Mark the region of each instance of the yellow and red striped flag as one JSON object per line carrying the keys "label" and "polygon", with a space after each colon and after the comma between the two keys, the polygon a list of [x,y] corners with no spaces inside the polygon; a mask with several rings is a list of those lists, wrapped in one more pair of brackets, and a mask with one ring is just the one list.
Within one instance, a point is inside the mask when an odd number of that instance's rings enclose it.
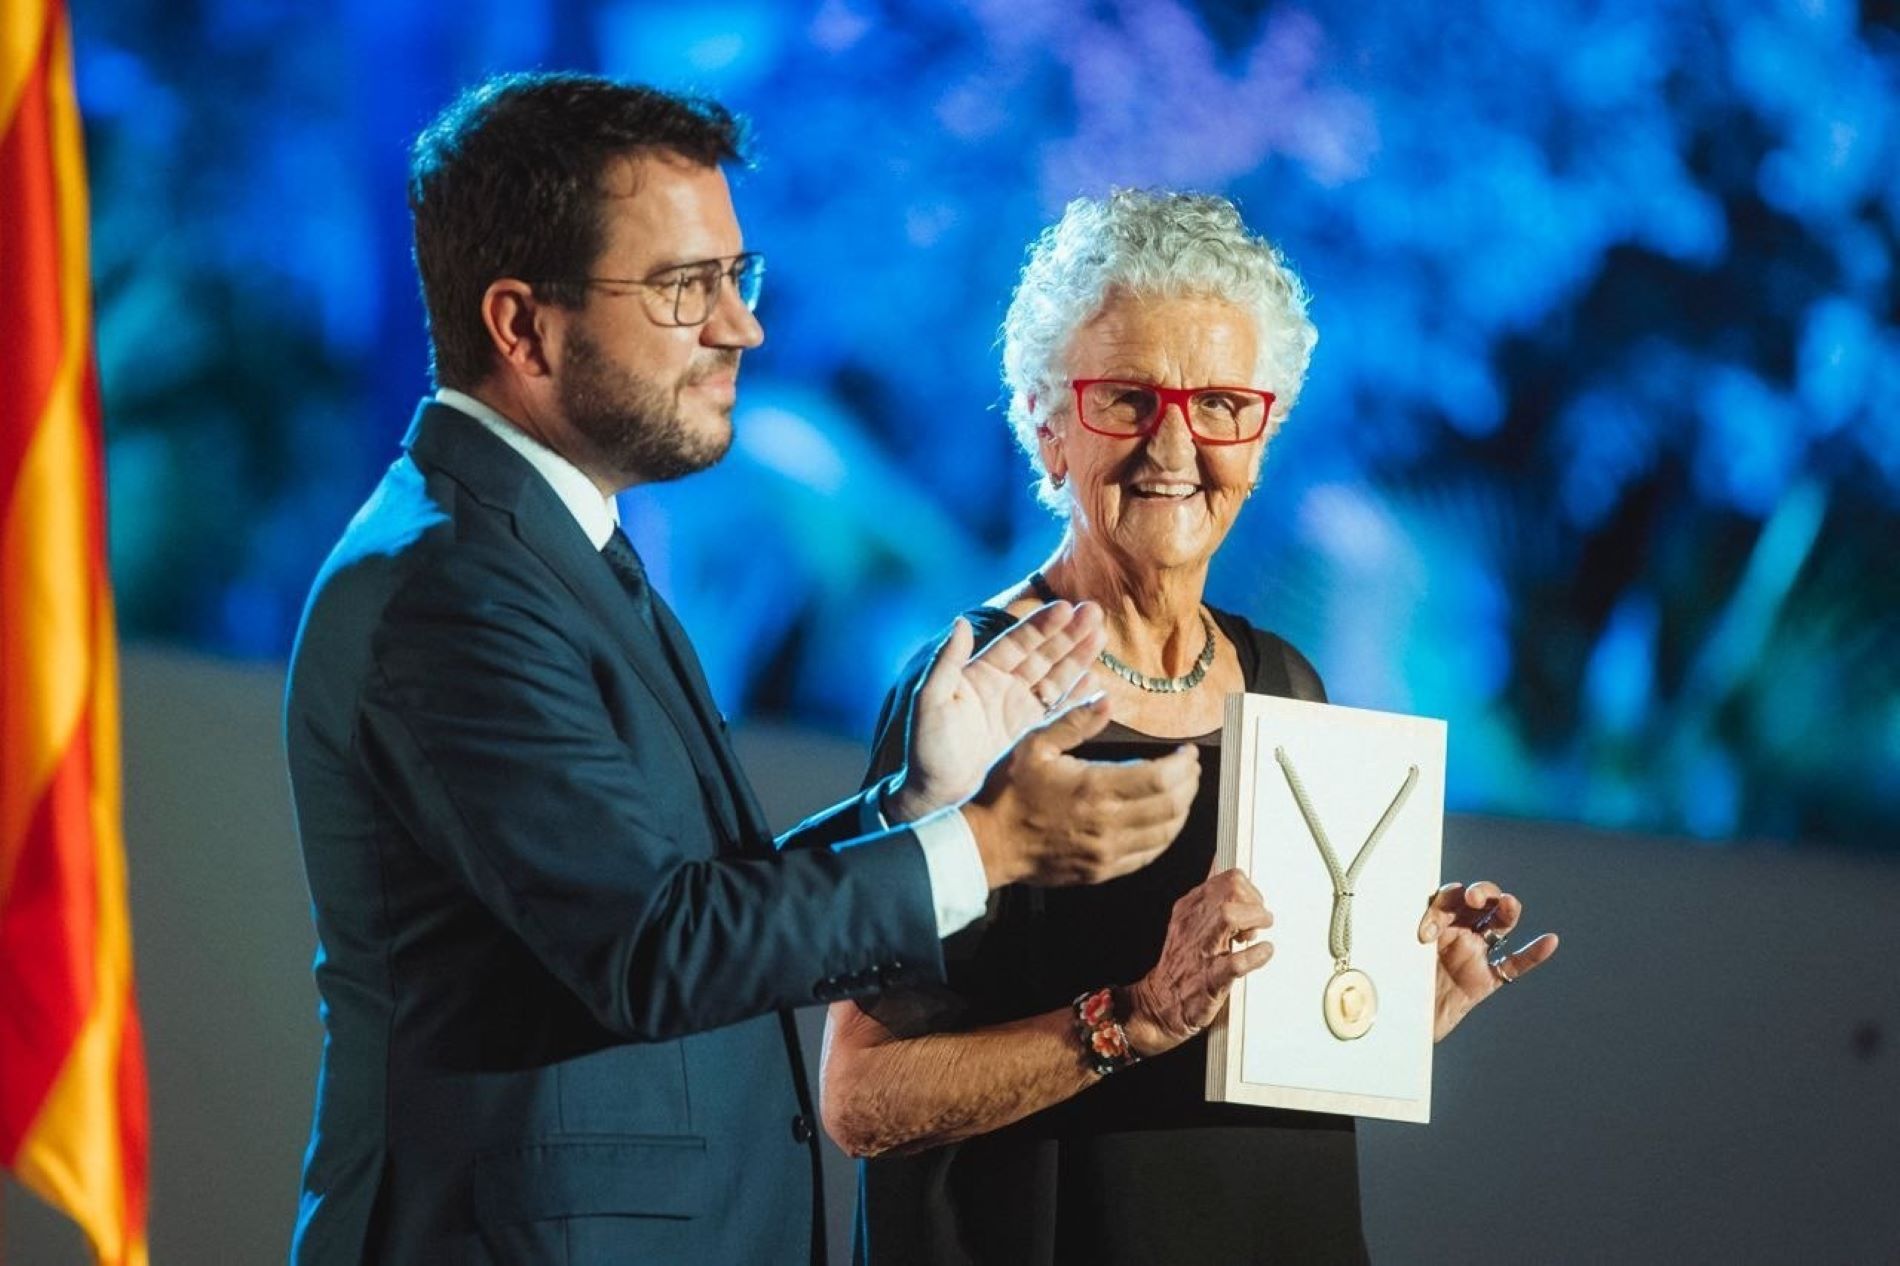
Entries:
{"label": "yellow and red striped flag", "polygon": [[0,274],[7,282],[5,333],[0,338],[0,1164],[82,1226],[102,1264],[145,1266],[148,1123],[143,1054],[134,995],[121,805],[117,653],[105,544],[100,412],[93,359],[84,157],[67,18],[62,0],[6,0],[0,7]]}

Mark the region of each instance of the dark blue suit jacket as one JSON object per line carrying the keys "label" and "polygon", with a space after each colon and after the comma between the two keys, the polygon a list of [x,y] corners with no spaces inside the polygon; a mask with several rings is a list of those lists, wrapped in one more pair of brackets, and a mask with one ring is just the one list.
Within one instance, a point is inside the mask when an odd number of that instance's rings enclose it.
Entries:
{"label": "dark blue suit jacket", "polygon": [[286,720],[291,776],[319,943],[316,971],[326,1038],[293,1257],[298,1262],[807,1262],[819,1243],[813,1113],[788,1009],[942,975],[942,960],[922,853],[905,829],[855,840],[863,806],[851,801],[773,843],[683,634],[662,603],[657,613],[685,653],[677,665],[638,617],[612,572],[540,474],[475,421],[442,405],[424,404],[397,461],[351,524],[316,582],[292,662]]}

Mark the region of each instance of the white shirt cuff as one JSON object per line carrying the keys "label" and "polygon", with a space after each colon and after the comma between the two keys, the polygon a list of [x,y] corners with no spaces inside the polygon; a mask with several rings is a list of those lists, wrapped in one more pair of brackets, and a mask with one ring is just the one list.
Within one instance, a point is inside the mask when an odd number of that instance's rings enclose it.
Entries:
{"label": "white shirt cuff", "polygon": [[[923,851],[939,937],[946,937],[980,918],[987,911],[988,881],[973,833],[959,808],[951,807],[931,813],[909,825]],[[882,784],[876,792],[866,798],[865,805],[874,816],[879,829],[890,829],[881,809]]]}
{"label": "white shirt cuff", "polygon": [[987,911],[988,882],[973,832],[958,808],[948,808],[926,816],[911,826],[924,853],[939,936],[944,938],[975,921]]}

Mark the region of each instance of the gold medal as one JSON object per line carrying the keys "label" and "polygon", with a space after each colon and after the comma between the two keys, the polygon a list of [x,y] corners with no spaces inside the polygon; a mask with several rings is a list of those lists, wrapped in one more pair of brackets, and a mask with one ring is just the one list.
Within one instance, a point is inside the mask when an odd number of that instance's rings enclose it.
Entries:
{"label": "gold medal", "polygon": [[1371,1028],[1376,1015],[1378,1002],[1376,989],[1368,975],[1362,969],[1344,968],[1333,974],[1325,989],[1323,999],[1323,1013],[1328,1030],[1339,1040],[1351,1040],[1361,1037]]}

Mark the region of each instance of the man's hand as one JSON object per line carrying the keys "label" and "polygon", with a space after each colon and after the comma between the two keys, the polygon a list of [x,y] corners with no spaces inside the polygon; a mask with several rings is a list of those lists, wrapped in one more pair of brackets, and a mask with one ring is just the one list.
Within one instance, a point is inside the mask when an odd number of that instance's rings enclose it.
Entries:
{"label": "man's hand", "polygon": [[884,811],[891,822],[910,822],[936,809],[958,804],[977,792],[991,766],[1031,728],[1044,722],[1088,679],[1088,669],[1105,642],[1100,608],[1091,603],[1054,602],[1035,610],[972,657],[973,635],[969,624],[959,617],[915,691],[908,732],[906,765],[884,800]]}
{"label": "man's hand", "polygon": [[1069,755],[1069,750],[1101,731],[1109,719],[1109,704],[1098,694],[1062,712],[1023,736],[991,769],[980,790],[961,810],[971,827],[991,888],[1019,881],[1049,886],[1100,882],[1144,867],[1168,847],[1184,824],[1200,780],[1199,754],[1191,743],[1157,759],[1122,762],[1091,762]]}

